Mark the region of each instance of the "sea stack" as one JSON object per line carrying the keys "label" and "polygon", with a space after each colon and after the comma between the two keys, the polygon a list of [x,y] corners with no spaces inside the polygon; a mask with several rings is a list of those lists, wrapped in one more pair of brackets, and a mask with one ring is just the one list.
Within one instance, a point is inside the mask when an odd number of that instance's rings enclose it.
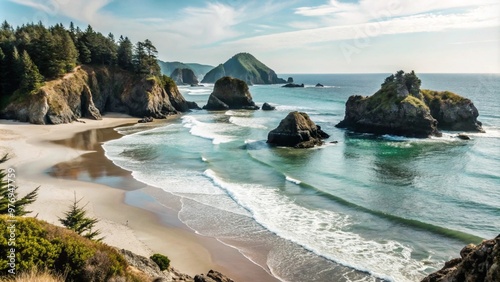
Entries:
{"label": "sea stack", "polygon": [[199,82],[196,76],[192,70],[188,68],[177,68],[171,73],[170,77],[174,80],[177,85],[198,85]]}
{"label": "sea stack", "polygon": [[209,98],[207,104],[202,108],[208,110],[217,110],[240,109],[257,110],[260,108],[253,103],[252,97],[247,84],[245,81],[239,79],[226,76],[218,80],[215,84],[214,89]]}
{"label": "sea stack", "polygon": [[289,113],[286,118],[282,120],[277,128],[269,132],[268,136],[267,143],[274,144],[280,146],[300,148],[309,148],[325,143],[322,141],[330,136],[321,130],[321,127],[316,125],[309,117],[306,113],[294,111]]}
{"label": "sea stack", "polygon": [[339,123],[337,127],[365,133],[400,135],[410,137],[425,138],[431,136],[440,136],[438,129],[482,132],[481,123],[476,119],[479,114],[471,101],[456,94],[447,91],[441,92],[420,89],[421,82],[414,72],[406,73],[400,71],[386,78],[379,91],[368,97],[358,95],[349,97],[347,102],[344,120]]}

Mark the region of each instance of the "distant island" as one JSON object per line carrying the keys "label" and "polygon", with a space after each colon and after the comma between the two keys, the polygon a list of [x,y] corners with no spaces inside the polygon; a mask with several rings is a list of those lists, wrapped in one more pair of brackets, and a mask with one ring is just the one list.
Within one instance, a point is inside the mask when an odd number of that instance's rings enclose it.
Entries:
{"label": "distant island", "polygon": [[206,74],[201,83],[214,83],[221,78],[227,76],[240,79],[251,85],[254,84],[277,84],[286,83],[285,79],[278,78],[276,72],[258,60],[252,55],[248,53],[238,53],[223,64],[221,64],[214,68]]}
{"label": "distant island", "polygon": [[188,69],[192,70],[195,75],[198,79],[202,79],[208,72],[214,68],[214,66],[201,64],[197,63],[186,63],[174,61],[175,62],[166,62],[161,60],[157,60],[160,67],[162,75],[163,74],[169,76],[177,69]]}

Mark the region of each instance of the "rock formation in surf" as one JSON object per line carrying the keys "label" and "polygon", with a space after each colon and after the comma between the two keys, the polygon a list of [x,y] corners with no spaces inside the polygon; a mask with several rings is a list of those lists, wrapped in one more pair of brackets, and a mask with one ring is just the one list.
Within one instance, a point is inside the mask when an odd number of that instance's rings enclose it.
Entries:
{"label": "rock formation in surf", "polygon": [[252,55],[248,53],[239,53],[234,56],[223,64],[219,65],[206,74],[201,83],[213,83],[224,76],[228,76],[240,79],[251,85],[254,84],[272,84],[285,83],[285,80],[278,78],[275,72],[267,66],[258,60]]}
{"label": "rock formation in surf", "polygon": [[488,282],[496,282],[500,281],[500,235],[493,239],[484,241],[478,245],[471,244],[463,248],[460,253],[461,258],[456,258],[446,262],[442,269],[429,275],[422,280],[422,282],[438,282],[461,281]]}
{"label": "rock formation in surf", "polygon": [[349,97],[346,105],[345,118],[335,126],[359,132],[379,134],[389,134],[423,138],[431,136],[440,136],[438,129],[474,131],[482,132],[481,123],[477,121],[478,111],[470,100],[448,91],[440,92],[420,89],[421,82],[414,72],[406,73],[400,71],[393,75],[387,77],[380,90],[368,97],[358,95]]}
{"label": "rock formation in surf", "polygon": [[73,122],[82,117],[94,119],[100,119],[102,114],[106,112],[116,112],[123,113],[138,117],[164,118],[169,115],[187,111],[191,108],[198,108],[195,104],[187,102],[179,91],[174,81],[166,77],[160,78],[156,77],[142,78],[136,76],[132,73],[115,67],[95,66],[82,66],[63,78],[47,82],[38,92],[21,99],[15,99],[9,102],[0,114],[2,118],[11,119],[38,124],[57,124]]}
{"label": "rock formation in surf", "polygon": [[309,148],[325,143],[322,141],[330,136],[321,130],[321,127],[316,125],[309,117],[306,113],[294,111],[289,113],[280,123],[277,128],[269,132],[267,142],[274,145],[282,146],[300,148]]}
{"label": "rock formation in surf", "polygon": [[243,109],[256,110],[260,108],[254,104],[252,97],[246,82],[236,78],[228,77],[223,77],[216,82],[213,91],[209,97],[207,104],[202,108],[208,110],[218,110],[239,109]]}
{"label": "rock formation in surf", "polygon": [[170,77],[174,80],[177,85],[198,85],[199,82],[196,76],[192,70],[188,68],[176,68],[170,75]]}

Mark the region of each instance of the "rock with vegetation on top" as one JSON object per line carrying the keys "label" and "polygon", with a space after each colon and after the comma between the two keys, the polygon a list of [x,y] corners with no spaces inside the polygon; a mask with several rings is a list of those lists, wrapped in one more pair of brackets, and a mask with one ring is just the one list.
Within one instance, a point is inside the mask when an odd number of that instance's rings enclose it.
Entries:
{"label": "rock with vegetation on top", "polygon": [[170,77],[174,80],[177,85],[198,85],[199,82],[192,69],[186,68],[177,68],[171,73]]}
{"label": "rock with vegetation on top", "polygon": [[213,91],[208,100],[207,104],[202,109],[211,110],[243,109],[256,110],[260,108],[254,104],[249,90],[248,85],[243,81],[239,79],[230,77],[223,77],[216,82]]}
{"label": "rock with vegetation on top", "polygon": [[282,120],[277,128],[269,132],[267,142],[274,145],[282,146],[300,148],[310,148],[316,145],[321,145],[325,142],[322,141],[330,136],[321,130],[321,127],[316,125],[309,117],[306,113],[294,111],[289,113],[286,118]]}
{"label": "rock with vegetation on top", "polygon": [[100,119],[102,114],[109,112],[116,112],[123,113],[138,117],[150,116],[154,118],[164,118],[168,115],[184,112],[197,107],[194,103],[188,103],[180,93],[174,81],[165,76],[159,77],[152,76],[148,77],[138,77],[133,73],[116,67],[98,66],[82,66],[62,78],[47,82],[40,88],[38,92],[20,97],[13,96],[6,107],[0,113],[1,118],[13,119],[36,124],[55,124],[68,123],[83,117],[95,119]]}
{"label": "rock with vegetation on top", "polygon": [[460,253],[461,258],[456,258],[446,262],[442,269],[429,275],[422,280],[422,282],[437,282],[460,281],[489,282],[496,282],[500,281],[500,235],[491,240],[484,240],[481,244],[477,245],[471,244],[463,248]]}
{"label": "rock with vegetation on top", "polygon": [[379,134],[390,134],[422,138],[441,135],[438,129],[481,131],[480,124],[476,119],[478,113],[470,100],[448,92],[439,92],[420,89],[421,82],[414,72],[406,73],[400,71],[393,75],[387,77],[380,90],[370,97],[358,96],[350,96],[346,104],[345,119],[335,126],[359,132]]}
{"label": "rock with vegetation on top", "polygon": [[240,79],[251,85],[254,84],[271,84],[286,83],[283,79],[277,77],[276,73],[274,71],[258,60],[252,55],[248,53],[239,53],[234,56],[223,64],[221,64],[213,69],[204,76],[202,83],[213,83],[224,76],[228,76]]}

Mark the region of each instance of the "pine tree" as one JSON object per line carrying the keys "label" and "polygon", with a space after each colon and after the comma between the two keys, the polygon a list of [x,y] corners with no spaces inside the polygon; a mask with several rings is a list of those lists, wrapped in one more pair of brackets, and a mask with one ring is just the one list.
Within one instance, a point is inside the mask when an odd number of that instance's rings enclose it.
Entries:
{"label": "pine tree", "polygon": [[83,41],[79,41],[78,44],[79,58],[79,62],[83,64],[90,64],[91,62],[91,52],[84,42]]}
{"label": "pine tree", "polygon": [[21,59],[22,64],[22,68],[20,88],[24,93],[29,93],[31,94],[37,91],[43,84],[43,77],[40,73],[36,65],[34,64],[26,50],[24,50]]}
{"label": "pine tree", "polygon": [[74,201],[69,210],[63,214],[66,216],[63,218],[59,218],[59,220],[63,225],[69,229],[74,231],[80,235],[87,238],[91,240],[101,241],[104,238],[95,238],[102,233],[100,230],[94,230],[94,226],[99,220],[96,218],[87,217],[85,209],[86,205],[82,207],[79,207],[79,203],[83,198],[76,200],[76,192],[74,196]]}
{"label": "pine tree", "polygon": [[[31,212],[26,210],[26,206],[36,201],[38,194],[39,187],[32,191],[22,198],[18,199],[17,187],[15,184],[15,171],[9,168],[6,172],[4,169],[0,169],[0,214],[6,214],[14,216],[23,216]],[[8,156],[6,155],[0,159],[0,165],[8,160]]]}
{"label": "pine tree", "polygon": [[133,70],[133,46],[131,42],[128,37],[122,38],[124,37],[120,36],[119,43],[119,45],[117,55],[118,65],[122,68],[126,70]]}

